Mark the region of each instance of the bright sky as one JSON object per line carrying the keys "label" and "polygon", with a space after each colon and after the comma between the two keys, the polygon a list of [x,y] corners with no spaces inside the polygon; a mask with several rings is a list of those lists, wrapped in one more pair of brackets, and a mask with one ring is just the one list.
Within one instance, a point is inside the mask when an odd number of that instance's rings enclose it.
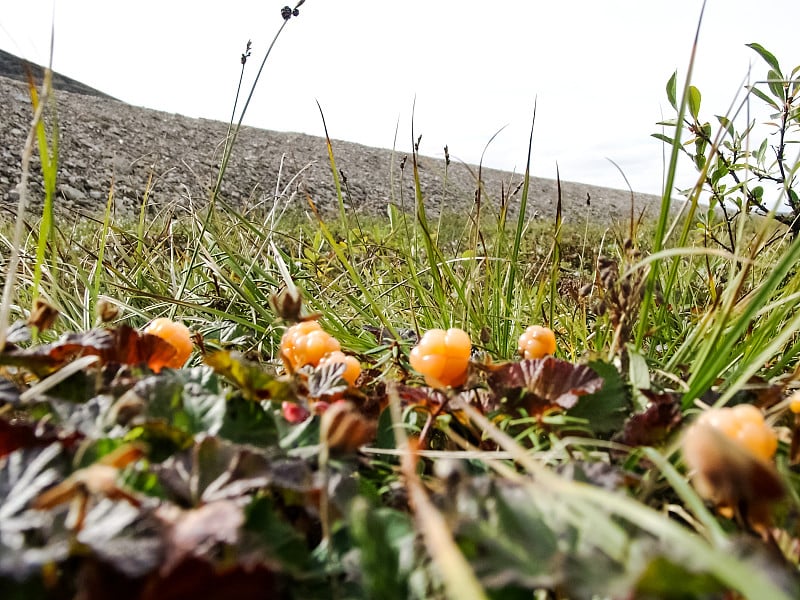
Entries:
{"label": "bright sky", "polygon": [[[534,99],[538,100],[533,149],[533,175],[554,178],[558,162],[562,179],[625,188],[625,181],[607,157],[619,164],[636,191],[661,193],[663,144],[650,137],[662,116],[671,117],[664,90],[667,79],[677,68],[680,82],[685,75],[702,0],[401,0],[307,0],[284,30],[263,73],[244,123],[258,127],[323,135],[316,99],[321,104],[332,138],[410,151],[412,110],[415,102],[414,131],[422,135],[421,154],[442,157],[445,143],[453,159],[476,164],[493,134],[504,128],[486,150],[484,165],[523,172]],[[229,120],[240,71],[240,56],[249,38],[254,44],[245,77],[250,82],[281,21],[280,9],[287,0],[200,2],[193,0],[0,0],[0,48],[44,65],[49,57],[51,14],[55,14],[54,69],[132,104],[198,117]],[[797,29],[800,19],[800,0],[708,0],[693,81],[703,93],[703,111],[707,118],[726,112],[752,63],[754,80],[766,77],[766,64],[744,44],[757,41],[775,54],[786,73],[800,63]]]}

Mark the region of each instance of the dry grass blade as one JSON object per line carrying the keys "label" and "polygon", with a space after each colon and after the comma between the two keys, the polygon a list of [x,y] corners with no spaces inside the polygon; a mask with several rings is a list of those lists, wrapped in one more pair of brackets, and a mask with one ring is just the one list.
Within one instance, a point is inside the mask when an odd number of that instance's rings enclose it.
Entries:
{"label": "dry grass blade", "polygon": [[400,412],[400,400],[394,386],[389,386],[387,391],[390,399],[390,406],[397,447],[405,449],[405,453],[401,460],[401,467],[406,483],[411,503],[429,554],[439,569],[450,597],[456,599],[478,599],[487,598],[470,565],[455,543],[451,532],[444,518],[431,501],[416,471],[417,455],[413,443],[405,433]]}

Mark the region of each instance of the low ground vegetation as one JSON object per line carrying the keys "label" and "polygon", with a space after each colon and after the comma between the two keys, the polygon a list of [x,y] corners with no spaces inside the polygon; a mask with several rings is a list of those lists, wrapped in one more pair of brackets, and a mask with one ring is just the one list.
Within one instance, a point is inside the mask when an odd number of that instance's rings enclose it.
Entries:
{"label": "low ground vegetation", "polygon": [[[476,203],[467,214],[427,216],[414,148],[405,167],[416,189],[407,210],[390,203],[387,218],[355,216],[345,209],[346,194],[330,139],[327,148],[340,210],[337,216],[321,215],[309,193],[306,210],[288,209],[282,197],[254,212],[231,206],[216,195],[225,176],[225,156],[208,207],[176,222],[169,214],[116,221],[110,209],[91,226],[55,224],[52,205],[57,169],[57,134],[36,120],[31,137],[42,159],[43,211],[33,220],[25,214],[24,193],[14,230],[3,231],[2,265],[7,283],[0,318],[0,584],[3,598],[53,597],[182,598],[796,598],[800,593],[800,474],[800,394],[796,378],[800,344],[796,162],[786,151],[799,124],[797,68],[787,75],[766,48],[751,45],[768,66],[767,83],[750,86],[747,97],[773,108],[778,137],[748,145],[734,115],[703,121],[698,88],[669,79],[666,92],[676,114],[659,135],[672,149],[667,191],[683,153],[698,167],[698,185],[681,196],[666,191],[658,218],[642,221],[632,199],[630,219],[607,226],[563,222],[558,201],[550,222],[532,221],[526,209],[529,173],[514,193],[487,189],[476,177]],[[31,87],[34,112],[48,108]],[[225,152],[235,152],[235,122]]]}

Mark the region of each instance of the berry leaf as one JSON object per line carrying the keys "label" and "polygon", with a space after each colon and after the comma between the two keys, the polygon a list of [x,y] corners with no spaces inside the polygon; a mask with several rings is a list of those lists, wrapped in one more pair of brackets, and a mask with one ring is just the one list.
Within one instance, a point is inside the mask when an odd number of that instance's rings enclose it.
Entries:
{"label": "berry leaf", "polygon": [[206,356],[205,361],[215,372],[224,376],[240,389],[245,398],[249,400],[269,400],[279,405],[284,399],[294,401],[296,397],[292,384],[289,380],[279,378],[275,375],[266,371],[263,366],[246,360],[240,353],[229,351],[218,351]]}
{"label": "berry leaf", "polygon": [[600,361],[594,361],[589,364],[592,370],[600,376],[603,382],[602,387],[593,393],[582,396],[573,407],[569,409],[568,414],[573,417],[585,419],[596,434],[605,434],[618,431],[631,411],[632,407],[630,388],[613,365]]}
{"label": "berry leaf", "polygon": [[574,407],[580,397],[597,392],[603,385],[603,379],[590,367],[583,365],[577,365],[552,357],[547,357],[542,359],[524,360],[507,364],[494,368],[489,377],[489,386],[498,398],[506,398],[512,404],[520,403],[527,411],[529,415],[537,415],[549,409],[569,409]]}

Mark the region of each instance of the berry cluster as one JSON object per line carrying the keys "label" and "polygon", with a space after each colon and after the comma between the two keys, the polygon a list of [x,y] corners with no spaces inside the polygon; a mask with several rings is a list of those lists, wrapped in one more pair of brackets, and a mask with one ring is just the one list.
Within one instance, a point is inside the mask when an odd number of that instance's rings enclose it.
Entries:
{"label": "berry cluster", "polygon": [[[361,365],[355,357],[346,355],[342,352],[340,342],[323,330],[318,322],[312,320],[297,323],[286,329],[281,339],[280,346],[281,357],[287,369],[292,372],[306,366],[317,367],[343,362],[345,368],[341,377],[352,387],[361,375]],[[310,416],[309,410],[295,402],[285,401],[282,405],[282,414],[287,421],[294,424],[300,423]],[[328,406],[328,402],[320,400],[315,403],[313,409],[318,413],[324,413]]]}
{"label": "berry cluster", "polygon": [[415,347],[411,350],[409,358],[411,367],[423,375],[427,384],[432,387],[460,386],[467,380],[469,360],[472,346],[468,333],[455,327],[447,330],[439,329],[432,329],[426,332]]}
{"label": "berry cluster", "polygon": [[315,367],[325,364],[340,362],[345,364],[345,371],[342,377],[353,386],[360,375],[362,369],[357,359],[341,352],[341,345],[335,338],[323,330],[317,321],[304,321],[287,328],[282,337],[280,344],[281,355],[288,369],[295,371],[307,365]]}
{"label": "berry cluster", "polygon": [[751,404],[741,404],[733,407],[706,410],[697,420],[697,424],[711,426],[761,459],[770,460],[775,454],[778,444],[776,432],[766,423],[760,410]]}
{"label": "berry cluster", "polygon": [[296,370],[304,366],[309,365],[316,367],[324,356],[332,352],[341,350],[340,342],[323,330],[317,321],[304,321],[287,328],[282,337],[280,344],[281,356],[291,370]]}

